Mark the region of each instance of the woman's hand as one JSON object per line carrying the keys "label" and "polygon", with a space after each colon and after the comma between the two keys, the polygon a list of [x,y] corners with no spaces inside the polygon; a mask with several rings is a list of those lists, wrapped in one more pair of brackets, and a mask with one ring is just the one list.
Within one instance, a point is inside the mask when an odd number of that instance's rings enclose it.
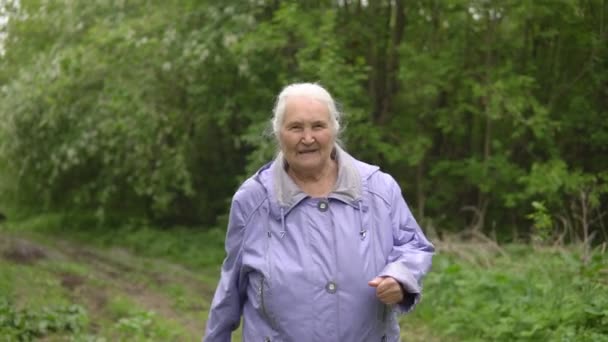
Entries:
{"label": "woman's hand", "polygon": [[379,300],[385,304],[396,304],[402,302],[404,298],[404,294],[401,286],[398,281],[391,277],[377,277],[367,283],[370,286],[376,288],[376,295]]}

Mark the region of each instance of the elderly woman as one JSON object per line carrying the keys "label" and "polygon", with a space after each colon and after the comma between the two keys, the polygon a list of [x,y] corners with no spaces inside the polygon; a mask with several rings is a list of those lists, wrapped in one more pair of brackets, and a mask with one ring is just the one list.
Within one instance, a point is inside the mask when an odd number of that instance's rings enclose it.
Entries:
{"label": "elderly woman", "polygon": [[233,197],[226,240],[227,257],[222,267],[221,276],[211,307],[204,342],[230,341],[232,331],[237,328],[243,315],[243,341],[398,341],[400,334],[396,314],[411,311],[421,297],[421,280],[430,267],[434,248],[424,236],[402,196],[400,188],[394,179],[374,166],[356,160],[340,147],[337,140],[340,127],[340,115],[330,94],[318,84],[290,84],[279,94],[271,123],[280,148],[275,160],[263,167],[242,185]]}

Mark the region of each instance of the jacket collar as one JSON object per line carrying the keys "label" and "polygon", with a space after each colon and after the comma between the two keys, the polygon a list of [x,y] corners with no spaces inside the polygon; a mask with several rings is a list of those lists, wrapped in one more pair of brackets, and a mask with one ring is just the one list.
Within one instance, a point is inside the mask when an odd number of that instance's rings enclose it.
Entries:
{"label": "jacket collar", "polygon": [[[265,188],[270,204],[270,214],[277,220],[286,216],[296,205],[309,196],[299,188],[287,173],[285,169],[285,159],[282,153],[279,153],[273,161],[260,169],[256,176],[257,181]],[[328,197],[336,199],[352,206],[357,207],[362,196],[362,187],[363,178],[356,164],[364,164],[359,162],[336,144],[333,154],[338,164],[338,176],[334,188]],[[369,171],[369,169],[361,169],[364,171]]]}
{"label": "jacket collar", "polygon": [[[361,197],[362,189],[361,178],[358,171],[352,163],[353,158],[337,145],[332,154],[338,165],[338,175],[334,188],[328,196],[334,198],[350,203],[356,202]],[[287,173],[286,168],[286,162],[281,151],[275,159],[271,167],[272,173],[272,178],[274,187],[273,192],[274,197],[279,205],[286,208],[290,208],[308,196],[295,183]]]}
{"label": "jacket collar", "polygon": [[[265,188],[269,201],[270,208],[269,209],[271,216],[278,220],[283,218],[300,202],[309,196],[300,189],[286,172],[285,167],[285,162],[283,154],[279,153],[275,159],[260,169],[255,177],[258,182]],[[359,208],[362,200],[364,187],[368,177],[380,169],[376,166],[367,164],[357,160],[341,148],[337,144],[334,149],[334,156],[338,164],[338,176],[334,188],[328,197],[339,200],[354,207]]]}

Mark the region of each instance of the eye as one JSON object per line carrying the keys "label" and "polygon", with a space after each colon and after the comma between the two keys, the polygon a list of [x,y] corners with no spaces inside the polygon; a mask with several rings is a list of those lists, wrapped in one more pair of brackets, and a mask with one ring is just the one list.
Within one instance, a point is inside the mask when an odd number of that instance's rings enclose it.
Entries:
{"label": "eye", "polygon": [[294,124],[296,125],[292,125],[288,126],[288,130],[291,131],[298,131],[302,130],[302,126],[298,124]]}
{"label": "eye", "polygon": [[319,130],[322,129],[326,128],[326,125],[323,123],[317,123],[313,124],[313,129]]}

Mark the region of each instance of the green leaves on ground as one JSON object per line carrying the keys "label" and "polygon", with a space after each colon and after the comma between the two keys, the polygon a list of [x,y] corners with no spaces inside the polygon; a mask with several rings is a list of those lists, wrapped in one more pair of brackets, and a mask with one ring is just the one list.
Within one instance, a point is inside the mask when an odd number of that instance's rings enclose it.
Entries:
{"label": "green leaves on ground", "polygon": [[425,282],[425,295],[422,304],[414,315],[418,319],[429,323],[431,327],[454,340],[485,341],[608,341],[608,259],[605,251],[596,250],[590,262],[585,264],[579,253],[565,250],[541,249],[533,250],[528,247],[509,246],[506,254],[498,256],[483,254],[483,248],[472,245],[462,252],[481,256],[490,264],[483,266],[469,262],[457,257],[439,254],[432,270]]}
{"label": "green leaves on ground", "polygon": [[2,296],[0,299],[0,333],[6,341],[29,341],[52,334],[61,334],[72,335],[77,334],[84,330],[88,322],[88,318],[84,309],[80,306],[74,305],[59,307],[45,307],[38,311],[25,309],[19,310],[14,307],[9,298]]}

